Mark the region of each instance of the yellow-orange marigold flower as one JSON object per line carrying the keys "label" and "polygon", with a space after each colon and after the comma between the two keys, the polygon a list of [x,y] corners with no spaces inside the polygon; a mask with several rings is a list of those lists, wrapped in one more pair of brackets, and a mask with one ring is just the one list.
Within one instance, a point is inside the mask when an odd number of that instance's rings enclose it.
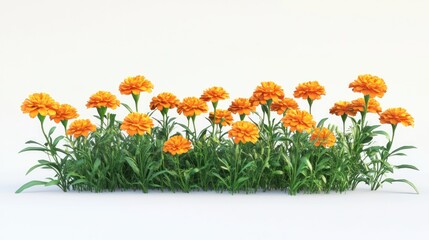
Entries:
{"label": "yellow-orange marigold flower", "polygon": [[299,107],[297,103],[294,99],[290,98],[282,98],[284,99],[280,99],[276,102],[272,103],[271,108],[272,111],[276,111],[279,114],[284,114],[286,110],[291,109],[299,109]]}
{"label": "yellow-orange marigold flower", "polygon": [[116,98],[116,96],[109,92],[105,91],[98,91],[98,92],[92,95],[88,101],[86,105],[87,108],[98,108],[105,107],[113,109],[115,109],[120,105],[120,101]]}
{"label": "yellow-orange marigold flower", "polygon": [[328,128],[324,128],[320,129],[321,128],[316,128],[312,133],[310,139],[312,141],[314,141],[314,145],[317,146],[330,147],[334,146],[335,142],[336,142],[336,138],[334,134]]}
{"label": "yellow-orange marigold flower", "polygon": [[354,110],[353,106],[350,102],[346,101],[338,101],[340,102],[336,102],[332,108],[330,110],[330,114],[335,114],[333,115],[341,116],[345,114],[351,116],[355,116],[357,112],[358,111]]}
{"label": "yellow-orange marigold flower", "polygon": [[[368,107],[367,112],[374,113],[381,113],[382,111],[382,109],[378,101],[372,98],[370,98],[368,103]],[[365,102],[363,98],[358,98],[360,99],[353,100],[351,104],[354,112],[363,112],[364,110]]]}
{"label": "yellow-orange marigold flower", "polygon": [[251,104],[248,98],[238,98],[231,102],[231,104],[228,109],[231,113],[242,115],[242,114],[249,115],[252,113],[250,112],[254,112],[256,111],[256,107]]}
{"label": "yellow-orange marigold flower", "polygon": [[77,138],[81,136],[87,137],[90,132],[94,132],[96,131],[96,127],[94,124],[93,125],[89,119],[79,119],[72,122],[66,132],[68,136],[69,135],[73,135],[76,139]]}
{"label": "yellow-orange marigold flower", "polygon": [[353,91],[361,93],[365,95],[370,95],[371,98],[378,97],[383,97],[387,90],[387,87],[383,79],[376,76],[373,76],[369,74],[364,74],[366,75],[359,75],[357,79],[348,85],[350,89],[351,87]]}
{"label": "yellow-orange marigold flower", "polygon": [[414,126],[414,118],[403,108],[390,108],[381,113],[380,118],[380,123],[385,124],[389,124],[396,125],[401,122],[404,126]]}
{"label": "yellow-orange marigold flower", "polygon": [[317,99],[321,99],[321,95],[325,95],[326,93],[325,88],[318,83],[318,81],[311,81],[303,83],[302,83],[297,86],[294,92],[294,97],[296,98],[309,99],[313,100]]}
{"label": "yellow-orange marigold flower", "polygon": [[224,100],[228,98],[229,98],[229,94],[221,87],[215,87],[212,87],[205,90],[201,96],[200,99],[206,102],[210,101],[214,103],[219,101],[220,100]]}
{"label": "yellow-orange marigold flower", "polygon": [[253,93],[252,97],[249,99],[252,104],[252,105],[256,106],[260,104],[266,104],[266,101],[271,99],[274,102],[278,101],[278,99],[280,99],[284,98],[284,92],[282,88],[282,87],[271,81],[267,81],[269,82],[261,82],[261,85],[257,86]]}
{"label": "yellow-orange marigold flower", "polygon": [[124,95],[128,95],[132,94],[137,95],[141,93],[142,92],[148,92],[148,93],[152,92],[153,87],[154,87],[152,83],[143,76],[139,75],[138,75],[134,77],[128,77],[121,83],[119,87],[120,93]]}
{"label": "yellow-orange marigold flower", "polygon": [[287,111],[286,115],[281,119],[282,122],[285,127],[289,127],[291,131],[296,131],[301,132],[305,131],[310,132],[315,125],[316,124],[311,114],[305,111],[297,110],[293,109],[288,111]]}
{"label": "yellow-orange marigold flower", "polygon": [[259,132],[258,127],[254,124],[250,122],[244,121],[240,121],[233,123],[233,124],[230,131],[228,132],[228,136],[233,139],[233,141],[237,144],[240,142],[245,143],[249,142],[256,143],[256,140],[257,142],[259,136]]}
{"label": "yellow-orange marigold flower", "polygon": [[157,109],[160,111],[161,111],[165,108],[166,109],[172,109],[178,106],[180,102],[174,94],[166,92],[162,92],[164,93],[161,93],[155,97],[153,97],[151,102],[150,103],[150,109],[152,110]]}
{"label": "yellow-orange marigold flower", "polygon": [[73,119],[78,117],[79,115],[77,112],[76,108],[68,104],[62,104],[56,109],[56,113],[54,116],[50,116],[50,119],[56,121],[54,122],[59,123],[60,121]]}
{"label": "yellow-orange marigold flower", "polygon": [[167,152],[173,155],[179,154],[178,155],[188,152],[192,147],[191,142],[187,139],[181,136],[182,135],[177,135],[170,138],[164,143],[163,150],[165,152]]}
{"label": "yellow-orange marigold flower", "polygon": [[209,120],[210,119],[215,122],[215,124],[220,124],[223,126],[231,125],[233,121],[233,117],[231,112],[227,110],[216,109],[216,120],[214,121],[214,112],[210,112],[209,116]]}
{"label": "yellow-orange marigold flower", "polygon": [[56,113],[56,108],[57,110],[59,104],[53,100],[53,99],[49,94],[43,93],[34,93],[29,96],[29,97],[25,99],[21,106],[21,109],[23,113],[29,113],[30,117],[33,118],[37,116],[39,114],[42,116],[54,116]]}
{"label": "yellow-orange marigold flower", "polygon": [[131,136],[136,135],[134,134],[142,135],[146,133],[146,132],[150,133],[152,131],[151,130],[154,126],[152,119],[146,114],[133,112],[133,113],[128,114],[121,125],[120,129],[125,131]]}
{"label": "yellow-orange marigold flower", "polygon": [[188,117],[196,116],[206,112],[208,111],[208,107],[205,101],[195,97],[186,97],[188,98],[184,98],[182,102],[178,104],[177,112],[180,114],[184,113],[183,114]]}

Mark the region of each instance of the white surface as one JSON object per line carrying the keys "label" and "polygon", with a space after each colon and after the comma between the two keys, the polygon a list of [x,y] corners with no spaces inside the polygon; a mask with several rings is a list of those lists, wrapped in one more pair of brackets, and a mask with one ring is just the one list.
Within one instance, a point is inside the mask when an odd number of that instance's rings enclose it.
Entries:
{"label": "white surface", "polygon": [[[224,0],[212,1],[12,1],[0,0],[0,93],[2,137],[0,141],[0,239],[54,239],[58,235],[62,239],[127,239],[137,235],[150,238],[205,239],[266,239],[305,238],[358,239],[362,237],[370,239],[424,239],[428,234],[427,226],[428,179],[427,108],[426,104],[428,75],[429,49],[429,34],[426,29],[429,22],[429,1],[369,1],[228,1]],[[61,193],[51,188],[35,188],[27,193],[15,196],[14,191],[27,180],[44,178],[44,172],[23,176],[38,156],[31,154],[17,154],[27,140],[41,138],[37,121],[22,114],[19,107],[28,94],[41,91],[50,93],[56,100],[76,106],[82,117],[91,117],[95,112],[84,107],[89,96],[99,90],[113,91],[122,101],[131,103],[131,97],[119,96],[118,85],[125,77],[143,74],[155,84],[154,94],[142,96],[142,108],[147,110],[150,97],[163,91],[171,91],[179,97],[199,96],[206,87],[221,85],[230,92],[231,98],[248,97],[259,82],[271,80],[283,86],[287,96],[291,96],[296,85],[303,81],[317,80],[326,87],[327,95],[315,103],[314,112],[317,119],[329,116],[328,111],[335,101],[358,98],[347,86],[357,75],[366,73],[377,75],[385,79],[389,91],[381,101],[383,108],[401,106],[406,108],[416,119],[416,128],[398,128],[396,145],[415,145],[419,149],[409,152],[409,156],[395,161],[410,162],[421,168],[421,172],[401,171],[394,176],[408,178],[419,187],[421,195],[408,194],[412,189],[400,184],[389,185],[377,192],[370,192],[365,188],[345,194],[287,196],[281,193],[262,193],[255,195],[235,195],[208,193],[181,194],[153,193],[146,195],[138,193]],[[302,108],[306,107],[304,100],[299,102]],[[339,120],[331,117],[332,122]]]}

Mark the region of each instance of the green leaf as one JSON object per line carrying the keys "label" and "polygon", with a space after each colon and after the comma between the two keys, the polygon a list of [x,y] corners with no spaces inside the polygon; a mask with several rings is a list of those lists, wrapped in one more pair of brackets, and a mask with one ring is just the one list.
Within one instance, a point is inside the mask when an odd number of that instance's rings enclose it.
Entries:
{"label": "green leaf", "polygon": [[45,187],[46,186],[58,185],[59,184],[59,180],[52,180],[50,181],[45,183]]}
{"label": "green leaf", "polygon": [[411,146],[403,146],[401,147],[400,147],[392,151],[389,156],[397,152],[408,149],[414,149],[417,147]]}
{"label": "green leaf", "polygon": [[25,144],[36,144],[43,147],[46,146],[42,144],[32,140],[28,140],[30,141],[25,142]]}
{"label": "green leaf", "polygon": [[415,170],[419,171],[420,170],[416,167],[412,165],[406,164],[401,164],[403,165],[399,165],[393,166],[398,169],[406,168]]}
{"label": "green leaf", "polygon": [[329,118],[325,118],[321,119],[317,125],[318,128],[322,128],[324,124],[328,119]]}
{"label": "green leaf", "polygon": [[56,138],[55,139],[53,142],[53,146],[55,147],[59,142],[61,140],[65,137],[63,136],[59,136]]}
{"label": "green leaf", "polygon": [[94,163],[93,168],[93,172],[97,171],[100,165],[101,165],[101,161],[98,157]]}
{"label": "green leaf", "polygon": [[283,175],[284,173],[284,172],[280,170],[275,170],[277,171],[273,171],[272,174],[275,175]]}
{"label": "green leaf", "polygon": [[386,182],[390,183],[397,182],[402,182],[407,184],[413,188],[416,192],[418,195],[419,193],[419,192],[415,185],[411,182],[405,179],[398,179],[388,178],[384,180],[383,179],[382,183]]}
{"label": "green leaf", "polygon": [[124,104],[126,103],[121,103],[121,105],[122,105],[131,113],[134,111],[128,106],[130,105]]}
{"label": "green leaf", "polygon": [[27,189],[34,186],[39,185],[44,185],[47,183],[43,181],[34,180],[32,181],[31,181],[21,186],[15,193],[20,193],[26,189]]}
{"label": "green leaf", "polygon": [[45,164],[37,164],[33,166],[26,172],[25,176],[26,175],[27,175],[35,169],[39,168],[40,167],[45,166]]}
{"label": "green leaf", "polygon": [[20,153],[30,151],[40,151],[44,152],[49,151],[46,147],[29,147],[25,148],[18,152]]}
{"label": "green leaf", "polygon": [[56,128],[55,126],[53,127],[49,130],[48,136],[51,136],[54,132]]}
{"label": "green leaf", "polygon": [[135,173],[138,175],[140,174],[139,168],[138,168],[134,159],[130,157],[125,157],[125,159],[128,164],[132,169],[134,172]]}

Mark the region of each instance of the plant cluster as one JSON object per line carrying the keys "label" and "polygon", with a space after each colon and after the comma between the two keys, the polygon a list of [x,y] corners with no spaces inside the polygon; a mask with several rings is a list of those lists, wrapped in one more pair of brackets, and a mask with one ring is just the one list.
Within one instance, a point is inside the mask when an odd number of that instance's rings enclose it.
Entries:
{"label": "plant cluster", "polygon": [[[186,97],[181,101],[172,93],[164,92],[154,96],[149,104],[151,111],[144,113],[139,112],[139,101],[141,93],[151,93],[154,85],[143,76],[128,77],[119,86],[119,93],[132,96],[134,103],[133,107],[119,101],[115,95],[106,91],[98,91],[87,100],[86,108],[95,108],[97,125],[89,119],[78,119],[68,123],[79,116],[75,108],[67,104],[59,104],[46,93],[33,93],[22,103],[21,110],[32,118],[38,117],[44,142],[28,141],[31,145],[20,152],[39,151],[48,156],[29,169],[27,174],[38,168],[53,170],[53,176],[44,181],[30,181],[16,191],[20,192],[35,185],[51,186],[55,185],[63,190],[92,191],[140,190],[146,193],[150,190],[189,191],[200,190],[227,191],[231,193],[279,190],[293,195],[299,192],[311,193],[353,190],[360,183],[368,184],[372,191],[380,188],[384,183],[403,182],[418,190],[409,180],[387,177],[397,169],[407,168],[417,170],[413,165],[405,164],[396,165],[391,163],[391,157],[404,155],[403,150],[415,148],[411,146],[392,148],[397,125],[414,126],[414,118],[404,108],[389,108],[383,112],[377,99],[383,97],[387,90],[384,80],[368,74],[358,76],[348,87],[362,96],[354,101],[339,101],[330,109],[330,113],[341,118],[343,126],[327,125],[326,118],[316,122],[311,113],[314,102],[326,94],[325,89],[316,80],[300,84],[296,87],[293,96],[307,101],[309,111],[302,110],[293,98],[286,97],[281,86],[273,82],[262,82],[254,91],[250,98],[235,98],[227,109],[218,109],[218,103],[229,98],[229,94],[221,87],[207,88],[200,97]],[[368,114],[379,115],[380,124],[391,125],[391,134],[380,129],[381,125],[371,125],[367,119]],[[62,123],[64,134],[56,134],[56,124],[46,131],[46,116],[57,124]],[[113,110],[123,105],[130,113],[119,121]],[[197,131],[196,118],[206,114],[207,126]],[[380,145],[376,141],[381,135],[386,142]],[[170,114],[176,109],[178,114]]]}

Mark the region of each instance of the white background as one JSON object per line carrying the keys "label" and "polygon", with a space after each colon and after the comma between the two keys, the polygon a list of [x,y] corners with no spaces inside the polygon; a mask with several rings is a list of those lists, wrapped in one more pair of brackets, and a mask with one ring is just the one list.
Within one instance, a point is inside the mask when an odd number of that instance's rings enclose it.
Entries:
{"label": "white background", "polygon": [[[429,2],[416,0],[350,1],[252,1],[203,0],[171,1],[10,1],[0,0],[0,96],[1,112],[0,123],[2,136],[0,141],[0,239],[127,239],[138,236],[150,239],[283,239],[287,238],[352,239],[426,239],[429,232],[427,226],[429,186],[428,179],[427,109],[426,105],[429,55]],[[205,88],[218,85],[227,89],[232,98],[249,96],[260,81],[273,81],[281,85],[289,98],[298,83],[317,79],[326,89],[327,95],[313,105],[316,119],[330,117],[330,123],[338,123],[338,118],[328,115],[328,110],[337,100],[350,100],[360,97],[347,87],[360,74],[367,73],[382,77],[388,85],[388,92],[380,101],[383,108],[404,106],[415,118],[415,128],[399,127],[395,145],[413,145],[419,148],[409,152],[408,157],[391,161],[411,163],[420,168],[420,172],[403,170],[396,173],[395,177],[406,177],[417,185],[421,193],[415,195],[410,187],[399,184],[389,185],[374,193],[362,185],[356,192],[290,196],[280,192],[239,195],[208,193],[175,194],[169,193],[63,193],[55,188],[35,188],[18,195],[13,192],[26,181],[44,178],[47,173],[41,171],[25,176],[26,170],[36,162],[37,154],[17,154],[27,140],[41,138],[38,122],[21,113],[20,104],[30,93],[47,92],[58,101],[76,106],[83,118],[91,117],[95,111],[84,107],[89,96],[99,90],[108,90],[117,95],[122,102],[132,103],[130,96],[119,96],[118,85],[127,76],[144,75],[155,84],[154,93],[142,96],[141,106],[146,112],[151,97],[163,91],[173,92],[180,98],[200,95]],[[305,109],[307,104],[299,99],[300,106]],[[225,108],[230,102],[225,102],[220,105]],[[123,117],[124,110],[117,111]],[[376,123],[377,117],[369,119]]]}

